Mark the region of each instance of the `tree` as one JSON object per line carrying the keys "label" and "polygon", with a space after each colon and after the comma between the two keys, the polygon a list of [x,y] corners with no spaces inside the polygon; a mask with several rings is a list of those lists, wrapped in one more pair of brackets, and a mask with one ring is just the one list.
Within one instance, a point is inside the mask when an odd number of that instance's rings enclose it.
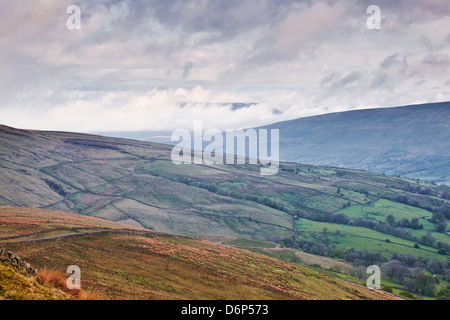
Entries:
{"label": "tree", "polygon": [[396,260],[391,260],[386,263],[385,268],[386,275],[388,276],[390,280],[402,282],[405,273],[407,269],[400,261]]}
{"label": "tree", "polygon": [[401,218],[399,222],[399,225],[402,227],[406,227],[404,228],[410,227],[410,223],[408,219],[406,218]]}
{"label": "tree", "polygon": [[417,218],[412,218],[410,223],[410,227],[413,229],[419,230],[417,229],[421,229],[424,227],[419,223],[419,219]]}
{"label": "tree", "polygon": [[331,251],[329,257],[339,259],[346,260],[346,256],[347,257],[344,251],[339,249],[335,249]]}
{"label": "tree", "polygon": [[420,242],[425,245],[430,246],[434,246],[436,239],[435,238],[430,235],[432,234],[426,233],[428,234],[424,235],[420,238]]}
{"label": "tree", "polygon": [[411,269],[411,279],[415,281],[416,281],[419,276],[423,273],[423,268],[419,267],[416,267]]}
{"label": "tree", "polygon": [[426,269],[435,274],[442,274],[445,268],[444,264],[440,261],[434,259],[430,259],[427,264],[426,267]]}
{"label": "tree", "polygon": [[440,254],[446,254],[450,253],[450,244],[440,241],[437,243],[437,247],[442,253]]}
{"label": "tree", "polygon": [[422,274],[416,279],[416,291],[421,294],[425,296],[434,296],[435,291],[436,287],[436,282],[433,276]]}
{"label": "tree", "polygon": [[408,198],[407,196],[401,195],[399,196],[397,196],[395,200],[400,203],[407,204],[409,203]]}
{"label": "tree", "polygon": [[362,267],[359,267],[351,271],[351,275],[361,280],[366,276],[366,268]]}
{"label": "tree", "polygon": [[394,226],[395,224],[395,218],[392,214],[388,214],[390,215],[386,216],[385,220],[388,225]]}
{"label": "tree", "polygon": [[380,259],[379,255],[371,252],[366,251],[362,256],[362,258],[367,265],[369,265],[376,264]]}
{"label": "tree", "polygon": [[433,212],[432,217],[430,220],[432,222],[436,224],[442,222],[444,218],[444,214],[440,212]]}
{"label": "tree", "polygon": [[343,213],[332,213],[329,218],[331,222],[339,224],[347,224],[349,220],[349,218]]}
{"label": "tree", "polygon": [[450,200],[450,193],[446,191],[445,190],[441,196],[444,200],[445,199]]}
{"label": "tree", "polygon": [[438,223],[436,227],[436,231],[441,233],[445,233],[445,232],[447,228],[447,222],[443,220]]}
{"label": "tree", "polygon": [[355,263],[353,262],[359,258],[359,254],[355,252],[349,251],[347,251],[346,254],[346,260],[350,262]]}
{"label": "tree", "polygon": [[447,297],[445,298],[450,299],[450,290],[446,289],[440,289],[438,293],[435,295],[438,297]]}
{"label": "tree", "polygon": [[333,265],[330,269],[331,271],[340,273],[341,271],[341,270],[340,266],[339,266],[335,264],[336,265]]}
{"label": "tree", "polygon": [[450,269],[448,268],[446,268],[446,270],[445,268],[442,276],[443,280],[448,281],[450,280]]}
{"label": "tree", "polygon": [[403,284],[406,290],[409,291],[414,292],[416,289],[416,285],[415,280],[411,278],[407,278],[404,282],[404,284]]}
{"label": "tree", "polygon": [[419,260],[414,256],[411,254],[405,254],[403,260],[407,267],[415,267]]}

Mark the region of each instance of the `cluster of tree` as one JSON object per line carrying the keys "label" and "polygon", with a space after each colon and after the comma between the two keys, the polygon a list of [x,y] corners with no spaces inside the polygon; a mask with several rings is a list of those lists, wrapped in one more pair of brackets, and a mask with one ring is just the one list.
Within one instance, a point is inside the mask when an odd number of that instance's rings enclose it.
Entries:
{"label": "cluster of tree", "polygon": [[402,218],[398,221],[396,221],[394,216],[391,214],[385,218],[387,224],[393,227],[397,227],[395,226],[406,228],[417,229],[415,230],[423,229],[423,225],[420,224],[418,218],[413,218],[410,220],[406,218]]}
{"label": "cluster of tree", "polygon": [[439,194],[436,190],[428,187],[424,187],[417,185],[411,184],[409,184],[403,188],[406,191],[412,193],[426,195],[434,196],[438,196]]}
{"label": "cluster of tree", "polygon": [[[384,273],[391,281],[403,285],[408,291],[427,296],[436,296],[436,286],[439,282],[439,278],[446,280],[450,280],[450,263],[446,263],[432,259],[420,259],[410,255],[394,254],[391,260],[385,263],[382,269]],[[431,274],[428,274],[424,271],[427,271]]]}
{"label": "cluster of tree", "polygon": [[276,237],[270,240],[283,244],[283,246],[292,248],[299,249],[305,252],[317,255],[330,257],[348,261],[357,266],[365,266],[382,263],[384,260],[379,253],[375,253],[364,250],[354,249],[356,248],[344,249],[338,249],[332,246],[313,240],[309,240],[298,237],[286,237],[280,239]]}
{"label": "cluster of tree", "polygon": [[330,252],[334,249],[333,248],[325,244],[316,242],[314,241],[302,240],[298,240],[294,243],[294,247],[300,249],[305,252],[317,255],[324,256],[329,256]]}
{"label": "cluster of tree", "polygon": [[346,259],[346,260],[357,266],[367,266],[377,264],[379,264],[385,260],[380,254],[381,253],[375,253],[364,250],[354,249],[356,248],[351,248],[346,250],[345,249]]}
{"label": "cluster of tree", "polygon": [[[409,221],[406,219],[401,219],[398,223],[390,222],[383,223],[372,220],[365,219],[357,218],[353,219],[351,224],[371,229],[379,232],[392,235],[397,237],[428,246],[438,248],[439,243],[431,234],[429,230],[426,235],[423,235],[419,237],[414,236],[410,231],[404,228],[410,228],[411,225],[419,229],[424,227],[418,223],[418,219],[414,218]],[[442,246],[442,250],[438,253],[445,254],[450,253],[450,251],[446,246]]]}
{"label": "cluster of tree", "polygon": [[342,224],[346,225],[349,224],[350,219],[348,218],[346,214],[342,213],[333,213],[329,214],[325,214],[324,217],[323,221],[326,222],[334,223],[338,224]]}
{"label": "cluster of tree", "polygon": [[[307,240],[303,238],[291,236],[279,239],[271,239],[276,242],[281,242],[284,246],[299,249],[308,253],[339,259],[347,261],[358,267],[356,276],[363,278],[365,274],[365,268],[370,265],[383,265],[382,272],[392,281],[402,285],[410,292],[426,296],[435,296],[441,298],[450,297],[444,291],[436,292],[436,287],[440,280],[439,279],[450,281],[450,262],[443,262],[432,258],[420,257],[416,257],[410,254],[406,254],[394,253],[389,261],[379,255],[381,254],[353,248],[347,249],[338,249],[332,246],[313,240]],[[445,242],[440,244],[449,247]],[[324,230],[322,236],[328,231]]]}
{"label": "cluster of tree", "polygon": [[447,222],[445,216],[440,212],[434,212],[432,218],[429,220],[433,223],[436,224],[436,231],[439,232],[443,233],[446,231],[447,227]]}
{"label": "cluster of tree", "polygon": [[445,242],[440,241],[438,242],[437,243],[438,253],[443,254],[450,254],[450,244]]}
{"label": "cluster of tree", "polygon": [[393,253],[391,260],[399,261],[404,265],[409,268],[419,267],[428,271],[433,274],[442,275],[444,280],[450,280],[450,262],[444,262],[437,260],[433,258],[421,257],[416,257],[410,254]]}
{"label": "cluster of tree", "polygon": [[450,192],[446,191],[444,191],[441,195],[442,198],[448,200],[450,200]]}
{"label": "cluster of tree", "polygon": [[409,184],[402,189],[408,192],[417,194],[426,195],[437,197],[439,196],[443,199],[450,200],[450,189],[449,191],[445,190],[441,193],[437,190],[429,187],[424,187],[412,184]]}
{"label": "cluster of tree", "polygon": [[445,217],[446,219],[450,219],[450,207],[447,205],[442,205],[430,210],[430,211],[434,213],[440,214],[441,217]]}
{"label": "cluster of tree", "polygon": [[[413,218],[410,220],[406,218],[402,218],[396,223],[394,215],[387,215],[385,223],[371,219],[359,218],[354,218],[350,219],[345,213],[330,213],[322,214],[318,213],[314,214],[307,213],[306,215],[299,211],[295,217],[301,217],[307,219],[338,224],[363,227],[411,241],[421,244],[441,249],[439,253],[444,254],[449,254],[450,252],[448,247],[439,243],[429,232],[425,235],[418,237],[414,236],[407,228],[422,229],[423,227],[417,218]],[[447,227],[446,219],[440,221],[440,225],[438,224],[435,231],[441,232],[445,232]]]}

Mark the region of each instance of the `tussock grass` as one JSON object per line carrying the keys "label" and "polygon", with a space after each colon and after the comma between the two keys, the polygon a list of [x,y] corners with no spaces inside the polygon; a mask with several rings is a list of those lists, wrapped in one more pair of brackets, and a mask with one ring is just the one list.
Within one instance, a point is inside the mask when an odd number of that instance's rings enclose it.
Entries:
{"label": "tussock grass", "polygon": [[69,289],[66,283],[67,279],[65,275],[61,271],[57,270],[44,268],[45,269],[40,270],[36,276],[37,282],[47,287],[51,288],[55,288],[65,292],[71,295],[76,299],[81,300],[99,300],[99,298],[96,294],[84,291],[83,289]]}
{"label": "tussock grass", "polygon": [[[299,299],[387,299],[394,298],[383,293],[371,291],[364,287],[343,281],[304,267],[240,249],[216,245],[209,242],[171,236],[150,235],[112,234],[92,235],[28,244],[15,244],[10,246],[34,265],[41,269],[40,282],[61,288],[65,277],[53,270],[62,270],[68,265],[75,263],[81,268],[83,288],[96,293],[100,299],[128,300],[155,299],[218,299],[222,300]],[[78,293],[73,295],[76,299],[80,299]]]}

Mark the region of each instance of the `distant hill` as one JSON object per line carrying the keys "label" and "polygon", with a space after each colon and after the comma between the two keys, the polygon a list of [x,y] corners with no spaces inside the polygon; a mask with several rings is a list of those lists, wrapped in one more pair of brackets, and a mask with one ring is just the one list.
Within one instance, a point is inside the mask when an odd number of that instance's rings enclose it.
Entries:
{"label": "distant hill", "polygon": [[[280,156],[281,160],[314,165],[326,165],[356,169],[423,180],[429,182],[444,183],[450,186],[450,102],[436,103],[389,108],[382,108],[341,112],[303,118],[271,124],[259,128],[280,129]],[[171,142],[171,132],[138,131],[140,132],[104,132],[99,134],[114,137],[119,137],[174,145],[179,142]]]}
{"label": "distant hill", "polygon": [[276,123],[262,128],[280,129],[280,156],[282,160],[315,165],[327,165],[350,168],[359,169],[391,175],[396,175],[430,181],[450,184],[450,102],[444,102],[410,106],[350,111],[317,116]]}

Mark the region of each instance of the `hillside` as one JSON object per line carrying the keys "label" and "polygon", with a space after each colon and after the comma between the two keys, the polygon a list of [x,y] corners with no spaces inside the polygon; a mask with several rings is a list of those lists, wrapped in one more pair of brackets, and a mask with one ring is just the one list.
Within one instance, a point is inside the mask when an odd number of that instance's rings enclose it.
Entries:
{"label": "hillside", "polygon": [[[358,169],[390,175],[419,179],[424,181],[450,184],[450,127],[448,123],[450,116],[450,102],[429,104],[347,111],[303,118],[275,123],[256,129],[280,129],[280,159],[286,161],[319,166],[324,165]],[[170,144],[179,143],[170,141],[171,132],[137,131],[139,132],[104,132],[103,135]]]}
{"label": "hillside", "polygon": [[41,284],[34,278],[23,274],[16,270],[10,265],[6,263],[0,262],[0,300],[68,300],[73,298],[71,296],[54,288],[47,287]]}
{"label": "hillside", "polygon": [[[294,262],[304,260],[291,250],[300,250],[309,254],[340,259],[357,267],[386,263],[392,259],[412,262],[408,269],[420,264],[422,269],[441,277],[441,286],[445,287],[448,276],[448,256],[450,249],[447,222],[450,217],[450,188],[418,181],[355,170],[332,167],[282,163],[278,175],[261,177],[259,167],[254,165],[174,165],[170,159],[171,146],[131,140],[62,132],[43,132],[0,127],[0,206],[32,207],[79,213],[122,223],[127,225],[170,234],[195,236],[201,238],[211,235],[232,237],[238,241],[237,246],[278,258]],[[257,248],[247,242],[252,239],[282,246],[283,251]],[[330,266],[334,262],[327,262],[317,264]],[[439,268],[431,267],[437,263]]]}
{"label": "hillside", "polygon": [[[395,297],[381,291],[371,291],[364,287],[337,279],[297,265],[287,263],[243,250],[217,245],[210,242],[134,229],[123,230],[123,225],[71,213],[29,208],[0,208],[0,215],[2,222],[2,235],[21,236],[14,239],[1,237],[1,245],[18,254],[40,270],[44,269],[64,271],[68,265],[76,265],[80,267],[82,279],[82,289],[95,294],[98,299],[275,299],[391,299]],[[51,290],[37,284],[33,279],[27,278],[26,283],[21,283],[22,290],[14,295],[11,282],[25,281],[25,276],[10,273],[14,272],[9,265],[0,264],[0,285],[2,289],[1,297],[13,299],[26,295],[27,290],[40,290],[35,292],[35,299],[63,299],[64,295],[47,295]],[[49,239],[45,232],[52,232],[53,237]],[[70,237],[64,237],[69,232],[77,234]],[[44,231],[37,236],[37,231]],[[102,230],[95,229],[103,226]]]}
{"label": "hillside", "polygon": [[450,102],[426,104],[400,107],[349,111],[304,118],[272,124],[263,128],[280,130],[280,158],[287,161],[320,165],[329,165],[363,170],[424,180],[450,184],[450,127],[448,119],[450,119]]}

